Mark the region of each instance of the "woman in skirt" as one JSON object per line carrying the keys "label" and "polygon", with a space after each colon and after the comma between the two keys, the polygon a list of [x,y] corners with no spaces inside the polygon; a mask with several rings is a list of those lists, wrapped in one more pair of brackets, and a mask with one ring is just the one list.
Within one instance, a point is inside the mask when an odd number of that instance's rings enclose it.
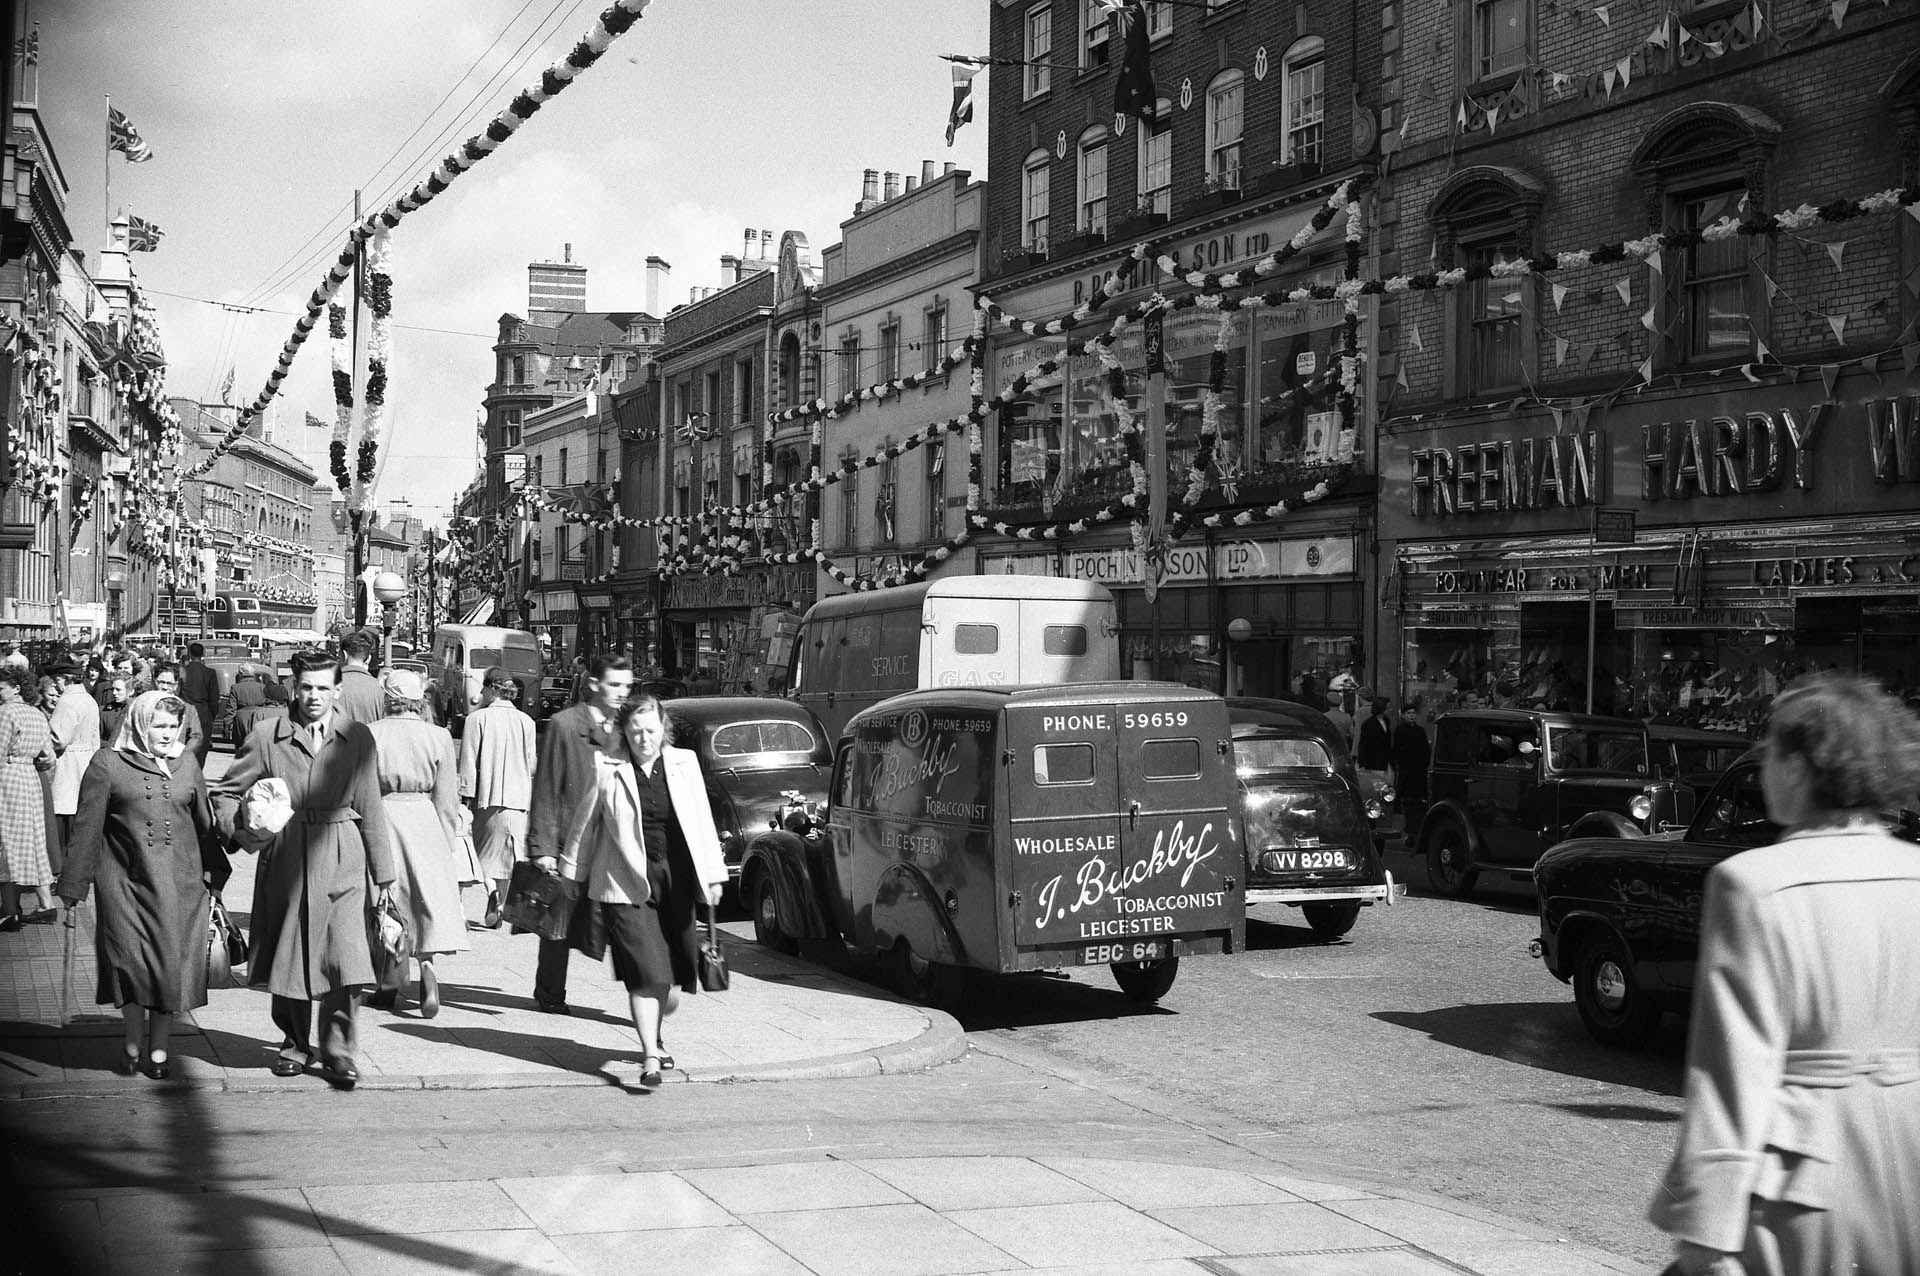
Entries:
{"label": "woman in skirt", "polygon": [[[48,885],[53,877],[49,857],[50,787],[41,774],[54,768],[56,759],[48,718],[28,698],[35,685],[30,670],[11,664],[0,665],[0,874],[0,930],[17,931],[24,920],[51,919]],[[25,919],[21,916],[21,892],[32,888],[41,906]]]}

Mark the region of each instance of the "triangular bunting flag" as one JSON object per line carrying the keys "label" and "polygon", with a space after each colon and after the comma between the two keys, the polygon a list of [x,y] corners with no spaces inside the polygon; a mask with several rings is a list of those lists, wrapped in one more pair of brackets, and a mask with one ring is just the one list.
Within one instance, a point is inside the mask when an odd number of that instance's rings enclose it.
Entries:
{"label": "triangular bunting flag", "polygon": [[1462,99],[1459,105],[1457,113],[1457,120],[1458,126],[1463,132],[1467,127],[1468,116],[1466,99]]}
{"label": "triangular bunting flag", "polygon": [[1564,338],[1555,337],[1555,365],[1560,366],[1564,364],[1569,347],[1569,342]]}
{"label": "triangular bunting flag", "polygon": [[1649,308],[1641,317],[1642,326],[1650,332],[1656,331],[1656,316],[1654,308]]}
{"label": "triangular bunting flag", "polygon": [[1405,390],[1410,389],[1410,386],[1404,364],[1397,369],[1396,381],[1399,388]]}
{"label": "triangular bunting flag", "polygon": [[1683,48],[1687,41],[1693,38],[1692,33],[1682,24],[1678,26],[1677,37],[1677,42],[1678,46]]}
{"label": "triangular bunting flag", "polygon": [[1904,371],[1909,374],[1915,373],[1916,367],[1920,367],[1920,342],[1908,344],[1902,347],[1901,351]]}
{"label": "triangular bunting flag", "polygon": [[1833,22],[1836,28],[1842,28],[1850,5],[1850,0],[1832,0],[1830,11]]}
{"label": "triangular bunting flag", "polygon": [[1664,18],[1646,38],[1646,44],[1666,49],[1669,43],[1668,19]]}
{"label": "triangular bunting flag", "polygon": [[1570,87],[1572,82],[1572,77],[1568,74],[1555,71],[1551,73],[1551,87],[1556,96]]}
{"label": "triangular bunting flag", "polygon": [[1617,71],[1612,67],[1608,67],[1603,72],[1602,78],[1606,95],[1610,98],[1617,78]]}
{"label": "triangular bunting flag", "polygon": [[1758,0],[1754,0],[1751,11],[1750,24],[1753,36],[1757,39],[1761,32],[1764,22],[1762,7]]}
{"label": "triangular bunting flag", "polygon": [[1499,112],[1499,108],[1497,104],[1488,108],[1485,113],[1485,118],[1488,132],[1490,136],[1494,134],[1497,127]]}
{"label": "triangular bunting flag", "polygon": [[1411,327],[1410,340],[1412,348],[1416,351],[1424,352],[1424,347],[1420,326],[1416,323]]}
{"label": "triangular bunting flag", "polygon": [[1840,371],[1840,364],[1826,364],[1820,366],[1820,373],[1827,398],[1831,399],[1834,394],[1835,385]]}
{"label": "triangular bunting flag", "polygon": [[1556,435],[1564,431],[1564,409],[1557,406],[1549,405],[1549,410],[1553,421]]}
{"label": "triangular bunting flag", "polygon": [[1651,271],[1656,274],[1663,274],[1663,260],[1661,252],[1657,249],[1645,258],[1646,263]]}
{"label": "triangular bunting flag", "polygon": [[1398,135],[1401,140],[1405,140],[1409,133],[1412,121],[1412,117],[1410,111],[1404,115],[1402,123],[1398,131]]}
{"label": "triangular bunting flag", "polygon": [[1836,270],[1842,270],[1844,252],[1850,241],[1828,242],[1825,246]]}
{"label": "triangular bunting flag", "polygon": [[1764,364],[1772,360],[1773,356],[1771,350],[1764,341],[1756,341],[1756,352],[1758,361]]}
{"label": "triangular bunting flag", "polygon": [[1563,301],[1568,291],[1565,285],[1555,282],[1551,287],[1553,302],[1556,312],[1561,310]]}
{"label": "triangular bunting flag", "polygon": [[1625,278],[1616,281],[1615,290],[1624,305],[1631,305],[1631,281]]}
{"label": "triangular bunting flag", "polygon": [[1914,217],[1916,221],[1920,221],[1920,201],[1906,206],[1906,210],[1910,216]]}
{"label": "triangular bunting flag", "polygon": [[1756,373],[1754,369],[1755,365],[1751,363],[1742,364],[1742,371],[1748,380],[1752,383],[1759,384],[1761,379]]}
{"label": "triangular bunting flag", "polygon": [[1604,4],[1596,7],[1593,11],[1595,15],[1601,22],[1605,26],[1610,26],[1611,22],[1610,11],[1609,6]]}
{"label": "triangular bunting flag", "polygon": [[1878,377],[1878,366],[1881,355],[1877,352],[1862,358],[1859,362],[1863,370]]}
{"label": "triangular bunting flag", "polygon": [[1631,56],[1621,58],[1616,66],[1623,89],[1630,85],[1631,77]]}
{"label": "triangular bunting flag", "polygon": [[1650,356],[1643,361],[1638,370],[1644,384],[1651,385],[1654,378],[1654,362]]}
{"label": "triangular bunting flag", "polygon": [[1716,40],[1703,42],[1702,47],[1709,57],[1716,58],[1723,55],[1725,48],[1724,41]]}
{"label": "triangular bunting flag", "polygon": [[1849,319],[1847,315],[1834,316],[1830,315],[1825,317],[1829,326],[1832,330],[1837,343],[1844,343],[1844,332]]}
{"label": "triangular bunting flag", "polygon": [[1763,273],[1767,297],[1770,304],[1774,301],[1780,291],[1780,287],[1772,277]]}

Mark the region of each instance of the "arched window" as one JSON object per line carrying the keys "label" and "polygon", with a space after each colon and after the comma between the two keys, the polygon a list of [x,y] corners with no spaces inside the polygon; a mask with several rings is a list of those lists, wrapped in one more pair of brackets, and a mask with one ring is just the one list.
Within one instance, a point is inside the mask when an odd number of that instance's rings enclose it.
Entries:
{"label": "arched window", "polygon": [[[1444,392],[1448,398],[1516,388],[1532,380],[1536,357],[1535,285],[1531,274],[1509,278],[1481,278],[1453,291],[1443,317],[1448,355],[1443,374]],[[1481,164],[1464,169],[1447,178],[1428,206],[1428,222],[1436,228],[1441,258],[1448,267],[1489,267],[1531,254],[1545,190],[1539,181],[1521,170]]]}
{"label": "arched window", "polygon": [[779,402],[783,405],[797,404],[801,396],[800,385],[801,349],[799,335],[791,330],[782,335],[779,357]]}
{"label": "arched window", "polygon": [[1137,131],[1137,213],[1167,216],[1171,213],[1172,165],[1171,151],[1173,115],[1170,102],[1162,97],[1156,102],[1153,121],[1141,124]]}
{"label": "arched window", "polygon": [[1207,89],[1207,175],[1209,186],[1215,189],[1237,190],[1241,187],[1244,104],[1244,80],[1241,71],[1229,69],[1216,76]]}
{"label": "arched window", "polygon": [[1297,41],[1283,57],[1281,78],[1281,163],[1321,165],[1324,161],[1325,69],[1324,43],[1320,37],[1310,36]]}
{"label": "arched window", "polygon": [[1083,131],[1078,144],[1076,219],[1076,231],[1085,234],[1104,234],[1107,227],[1107,195],[1108,135],[1105,126],[1095,126]]}
{"label": "arched window", "polygon": [[1021,244],[1025,251],[1043,254],[1047,251],[1049,234],[1050,190],[1050,176],[1047,150],[1041,148],[1033,151],[1025,159],[1022,169],[1022,211]]}

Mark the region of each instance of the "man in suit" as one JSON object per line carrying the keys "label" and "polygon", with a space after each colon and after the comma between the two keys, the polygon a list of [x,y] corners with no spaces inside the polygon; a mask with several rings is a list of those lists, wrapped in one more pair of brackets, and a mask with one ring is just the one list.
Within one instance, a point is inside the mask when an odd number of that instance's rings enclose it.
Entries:
{"label": "man in suit", "polygon": [[213,722],[222,693],[220,674],[204,662],[205,648],[199,641],[188,643],[188,659],[181,669],[180,696],[194,711],[199,720],[199,737],[194,747],[198,761],[204,767],[211,744]]}
{"label": "man in suit", "polygon": [[[539,748],[528,813],[527,856],[548,871],[556,871],[574,813],[595,791],[595,754],[626,755],[617,719],[632,689],[633,675],[630,662],[624,656],[596,655],[586,663],[585,699],[548,719]],[[540,940],[534,994],[538,1008],[548,1013],[567,1014],[566,979],[570,948],[566,940]]]}
{"label": "man in suit", "polygon": [[339,684],[333,712],[347,719],[363,723],[377,721],[386,715],[385,693],[379,681],[370,674],[370,665],[378,646],[375,636],[369,630],[358,630],[341,639],[341,658]]}
{"label": "man in suit", "polygon": [[533,720],[516,706],[521,689],[512,674],[497,666],[486,673],[483,686],[484,704],[466,719],[460,750],[460,794],[472,805],[477,856],[489,887],[483,923],[489,929],[500,926],[502,901],[514,861],[523,855],[527,841],[528,810],[536,764],[536,734]]}
{"label": "man in suit", "polygon": [[[293,655],[292,716],[259,721],[241,746],[231,769],[212,788],[219,825],[245,849],[262,853],[252,904],[249,983],[272,994],[272,1018],[284,1037],[272,1073],[293,1077],[318,1063],[321,1075],[338,1089],[350,1089],[359,1078],[355,1058],[357,1004],[375,977],[367,938],[368,880],[386,897],[397,871],[379,785],[374,738],[367,728],[335,711],[338,671],[335,656],[315,650]],[[293,816],[277,833],[252,826],[244,809],[249,788],[269,776],[286,782]],[[312,1045],[314,1002],[320,1011],[318,1054]]]}

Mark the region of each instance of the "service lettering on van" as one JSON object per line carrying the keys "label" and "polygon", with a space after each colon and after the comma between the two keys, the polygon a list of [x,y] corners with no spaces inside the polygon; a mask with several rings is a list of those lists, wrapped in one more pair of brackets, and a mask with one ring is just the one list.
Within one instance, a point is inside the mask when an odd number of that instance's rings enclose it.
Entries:
{"label": "service lettering on van", "polygon": [[877,679],[882,679],[911,676],[915,673],[913,656],[904,655],[876,657],[870,658],[872,676]]}

